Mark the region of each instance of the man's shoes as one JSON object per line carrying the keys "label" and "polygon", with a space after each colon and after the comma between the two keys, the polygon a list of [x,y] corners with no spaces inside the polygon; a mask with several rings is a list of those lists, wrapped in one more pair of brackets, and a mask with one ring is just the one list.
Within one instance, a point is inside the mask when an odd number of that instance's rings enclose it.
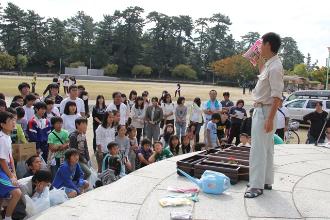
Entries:
{"label": "man's shoes", "polygon": [[[270,184],[265,184],[264,187],[265,190],[272,190],[272,185]],[[247,184],[247,187],[250,187],[250,184]]]}

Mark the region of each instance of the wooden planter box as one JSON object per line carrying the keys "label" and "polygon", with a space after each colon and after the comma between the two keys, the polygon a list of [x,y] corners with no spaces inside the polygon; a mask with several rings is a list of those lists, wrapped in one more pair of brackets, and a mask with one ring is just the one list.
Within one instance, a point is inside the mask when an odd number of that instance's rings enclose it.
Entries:
{"label": "wooden planter box", "polygon": [[[177,168],[178,168],[182,170],[192,176],[194,176],[194,165],[199,162],[204,160],[206,157],[206,155],[196,154],[196,155],[184,159],[179,161],[177,161]],[[183,175],[179,172],[176,172],[180,175]]]}

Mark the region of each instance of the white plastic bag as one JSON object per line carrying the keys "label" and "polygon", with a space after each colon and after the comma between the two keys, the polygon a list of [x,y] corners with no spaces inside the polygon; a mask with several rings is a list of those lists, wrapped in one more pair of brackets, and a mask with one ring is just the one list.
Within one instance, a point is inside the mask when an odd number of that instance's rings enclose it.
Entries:
{"label": "white plastic bag", "polygon": [[49,208],[50,206],[49,188],[47,186],[42,193],[41,192],[40,196],[31,198],[27,195],[25,195],[26,205],[26,212],[28,217],[31,217]]}
{"label": "white plastic bag", "polygon": [[92,190],[95,185],[96,181],[101,179],[98,178],[98,175],[96,171],[93,167],[90,167],[91,174],[89,178],[87,180],[89,183],[89,189]]}
{"label": "white plastic bag", "polygon": [[54,206],[56,205],[61,204],[68,200],[68,197],[66,193],[65,192],[64,188],[57,189],[55,188],[53,189],[49,192],[50,202],[50,206]]}

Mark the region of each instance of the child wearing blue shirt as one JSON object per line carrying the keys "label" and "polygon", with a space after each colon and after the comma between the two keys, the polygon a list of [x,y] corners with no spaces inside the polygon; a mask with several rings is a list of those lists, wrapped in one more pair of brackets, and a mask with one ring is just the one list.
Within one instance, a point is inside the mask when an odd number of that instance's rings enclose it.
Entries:
{"label": "child wearing blue shirt", "polygon": [[89,185],[87,181],[83,179],[84,175],[84,174],[78,162],[79,162],[79,152],[75,149],[68,149],[65,153],[65,160],[58,170],[54,179],[52,186],[58,189],[64,187],[67,194],[69,198],[73,198],[83,193],[88,189]]}
{"label": "child wearing blue shirt", "polygon": [[47,110],[47,105],[43,102],[39,102],[34,105],[35,115],[29,120],[28,125],[28,137],[30,142],[36,142],[36,146],[37,150],[38,153],[42,152],[42,156],[45,161],[46,162],[47,162],[48,154],[48,136],[51,131],[51,125],[49,121],[45,116],[46,108]]}
{"label": "child wearing blue shirt", "polygon": [[213,113],[211,117],[211,122],[210,120],[207,124],[206,141],[206,148],[208,149],[217,147],[220,145],[219,142],[217,134],[217,124],[221,119],[221,117],[219,113]]}
{"label": "child wearing blue shirt", "polygon": [[10,135],[15,127],[15,122],[14,115],[8,112],[0,112],[0,130],[1,128],[0,135],[0,199],[9,199],[8,205],[6,209],[5,220],[10,220],[14,210],[21,196],[21,192],[18,185],[12,152],[11,139]]}

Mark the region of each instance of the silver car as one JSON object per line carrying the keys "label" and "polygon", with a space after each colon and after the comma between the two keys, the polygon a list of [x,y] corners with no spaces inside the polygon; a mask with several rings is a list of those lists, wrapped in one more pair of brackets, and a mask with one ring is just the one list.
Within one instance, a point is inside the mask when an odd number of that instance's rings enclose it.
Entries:
{"label": "silver car", "polygon": [[290,101],[283,104],[284,106],[288,108],[289,116],[290,119],[298,121],[303,123],[307,123],[303,121],[303,117],[307,114],[311,112],[315,111],[315,107],[317,102],[322,102],[323,104],[323,110],[327,111],[329,114],[330,110],[330,100],[314,99],[297,99]]}

